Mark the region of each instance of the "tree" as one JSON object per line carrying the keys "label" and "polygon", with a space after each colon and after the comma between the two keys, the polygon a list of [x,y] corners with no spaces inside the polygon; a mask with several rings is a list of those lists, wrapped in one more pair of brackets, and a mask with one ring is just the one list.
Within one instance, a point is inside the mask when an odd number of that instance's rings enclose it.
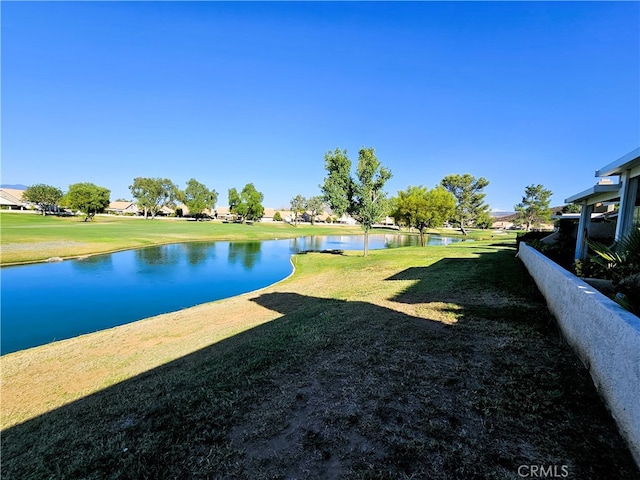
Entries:
{"label": "tree", "polygon": [[210,190],[203,184],[192,178],[187,182],[187,186],[184,192],[184,201],[189,210],[189,214],[194,216],[197,219],[201,217],[204,210],[208,208],[212,210],[217,200],[217,192],[214,190]]}
{"label": "tree", "polygon": [[565,205],[562,209],[562,214],[569,213],[580,213],[581,211],[581,206],[576,204],[567,204],[569,205]]}
{"label": "tree", "polygon": [[235,188],[232,188],[228,190],[228,197],[229,209],[230,213],[236,214],[237,213],[237,208],[241,201],[240,196]]}
{"label": "tree", "polygon": [[235,188],[229,189],[229,197],[230,211],[241,216],[243,223],[247,220],[253,221],[258,220],[264,215],[264,208],[262,204],[264,197],[262,193],[257,191],[253,183],[245,184],[245,186],[239,196]]}
{"label": "tree", "polygon": [[354,178],[351,174],[351,162],[348,158],[346,150],[337,149],[333,152],[329,151],[325,156],[325,168],[328,174],[320,188],[323,194],[323,198],[338,217],[347,212],[359,222],[364,231],[364,256],[368,256],[368,234],[373,224],[379,222],[386,212],[387,206],[386,194],[383,190],[384,185],[392,176],[391,171],[383,167],[375,155],[373,148],[363,148],[359,150],[358,162]]}
{"label": "tree", "polygon": [[259,220],[264,214],[264,207],[262,203],[264,199],[264,195],[256,189],[252,183],[248,183],[243,189],[241,196],[242,202],[247,205],[246,212],[246,217],[248,220],[255,221]]}
{"label": "tree", "polygon": [[279,211],[276,211],[274,214],[273,220],[276,221],[282,221],[282,217]]}
{"label": "tree", "polygon": [[78,183],[69,186],[69,189],[65,197],[67,203],[70,208],[81,211],[86,214],[84,221],[92,219],[95,214],[104,211],[108,206],[110,202],[110,190],[103,187],[97,186],[92,183]]}
{"label": "tree", "polygon": [[483,211],[477,216],[475,223],[476,227],[482,229],[488,229],[492,227],[494,220],[489,211]]}
{"label": "tree", "polygon": [[483,190],[490,182],[483,177],[477,178],[467,173],[463,175],[455,174],[448,175],[441,181],[441,185],[448,191],[454,195],[457,201],[455,213],[453,218],[456,223],[458,223],[463,234],[467,235],[466,228],[478,223],[478,220],[482,220],[483,214],[488,213],[488,206],[483,202],[486,195]]}
{"label": "tree", "polygon": [[441,227],[447,219],[451,218],[455,211],[456,203],[455,197],[442,186],[438,186],[431,190],[421,186],[409,186],[406,191],[399,191],[397,196],[392,199],[391,216],[399,223],[418,229],[420,236],[420,242],[423,247],[426,243],[425,232],[427,228]]}
{"label": "tree", "polygon": [[324,199],[337,216],[340,217],[350,209],[350,202],[353,196],[352,188],[351,167],[351,162],[348,158],[346,149],[342,151],[337,147],[334,152],[329,151],[325,155],[325,168],[329,175],[324,179],[324,183],[320,186]]}
{"label": "tree", "polygon": [[28,187],[23,194],[23,199],[35,204],[39,206],[43,216],[46,215],[46,211],[56,207],[63,195],[61,190],[52,186],[44,184],[37,184]]}
{"label": "tree", "polygon": [[307,199],[301,195],[296,195],[290,202],[291,210],[294,215],[294,225],[297,226],[299,214],[305,213],[307,203]]}
{"label": "tree", "polygon": [[148,218],[148,213],[152,214],[152,220],[163,207],[175,207],[175,202],[180,196],[180,192],[177,186],[170,180],[166,178],[153,178],[137,177],[129,188],[136,199],[138,206],[144,210],[145,218]]}
{"label": "tree", "polygon": [[313,225],[315,222],[315,218],[323,211],[324,207],[324,199],[320,196],[313,196],[307,200],[306,205],[306,209],[310,212],[311,218],[311,224]]}
{"label": "tree", "polygon": [[526,224],[526,230],[529,231],[532,225],[538,225],[543,222],[550,220],[551,210],[549,206],[552,193],[551,190],[545,189],[542,184],[535,185],[531,184],[525,188],[525,194],[522,198],[522,202],[518,204],[514,207],[518,215],[518,220]]}

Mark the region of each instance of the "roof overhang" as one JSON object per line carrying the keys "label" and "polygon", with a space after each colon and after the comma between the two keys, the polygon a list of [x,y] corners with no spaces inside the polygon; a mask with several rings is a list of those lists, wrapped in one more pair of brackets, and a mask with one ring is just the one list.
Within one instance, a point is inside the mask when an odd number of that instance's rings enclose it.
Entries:
{"label": "roof overhang", "polygon": [[565,203],[569,203],[582,204],[586,202],[589,205],[612,200],[617,198],[621,195],[619,193],[621,186],[620,184],[606,184],[604,185],[596,185],[584,191],[565,199]]}
{"label": "roof overhang", "polygon": [[0,196],[0,205],[5,206],[22,206],[22,203],[20,202],[16,202],[6,198]]}
{"label": "roof overhang", "polygon": [[640,147],[639,147],[602,168],[596,171],[595,176],[598,177],[605,177],[619,175],[628,170],[633,170],[640,171]]}

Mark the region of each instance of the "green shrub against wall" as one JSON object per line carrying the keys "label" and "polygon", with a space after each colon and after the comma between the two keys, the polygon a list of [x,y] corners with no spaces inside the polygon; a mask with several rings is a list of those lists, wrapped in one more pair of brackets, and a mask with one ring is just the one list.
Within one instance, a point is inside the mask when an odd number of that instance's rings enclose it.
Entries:
{"label": "green shrub against wall", "polygon": [[640,314],[640,225],[635,225],[630,232],[618,241],[610,246],[597,242],[590,241],[588,244],[593,254],[590,258],[589,266],[597,273],[604,277],[612,280],[614,288],[617,292],[616,301],[626,308],[638,315]]}
{"label": "green shrub against wall", "polygon": [[518,235],[516,240],[518,245],[521,241],[525,241],[528,245],[539,251],[559,265],[570,271],[574,271],[574,260],[576,244],[576,240],[574,234],[574,224],[571,220],[563,219],[558,222],[558,235],[554,243],[546,243],[541,241],[551,234],[548,232],[528,232]]}

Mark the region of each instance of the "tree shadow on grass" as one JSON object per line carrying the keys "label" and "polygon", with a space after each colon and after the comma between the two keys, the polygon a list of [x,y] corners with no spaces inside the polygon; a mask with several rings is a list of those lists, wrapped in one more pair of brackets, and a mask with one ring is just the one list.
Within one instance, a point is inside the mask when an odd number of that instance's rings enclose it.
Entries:
{"label": "tree shadow on grass", "polygon": [[[314,368],[332,351],[331,359],[349,366],[349,375],[356,375],[356,369],[365,369],[369,358],[384,341],[383,332],[404,322],[407,331],[424,328],[425,321],[367,303],[322,299],[290,293],[262,295],[254,299],[256,303],[284,314],[281,318],[242,333],[4,431],[2,435],[2,477],[8,478],[266,478],[258,447],[253,452],[239,436],[238,431],[260,432],[265,424],[279,429],[287,423],[277,424],[273,418],[277,409],[262,408],[259,413],[261,418],[254,419],[253,407],[286,391],[296,395],[299,382],[308,380],[313,374],[309,361],[315,358]],[[287,458],[305,447],[314,433],[306,428],[307,440],[297,438],[276,448],[276,454]],[[280,464],[269,471],[287,468],[303,468],[307,461],[305,456],[291,466]],[[366,323],[374,335],[353,335]],[[318,473],[329,467],[324,458],[314,468]],[[352,358],[353,348],[356,344],[363,357]],[[295,470],[294,475],[303,475],[303,470]],[[384,391],[387,387],[381,384],[377,387]]]}
{"label": "tree shadow on grass", "polygon": [[[634,478],[638,472],[588,378],[568,349],[541,330],[510,327],[510,310],[494,314],[503,325],[487,322],[465,306],[457,324],[451,327],[366,302],[328,299],[287,292],[258,294],[251,301],[281,314],[279,318],[2,432],[2,478],[365,478],[396,478],[412,475],[419,478],[516,478],[520,465],[567,465],[571,478]],[[431,267],[404,270],[394,278],[428,283],[454,266],[468,272],[471,259],[452,263],[445,259]]]}

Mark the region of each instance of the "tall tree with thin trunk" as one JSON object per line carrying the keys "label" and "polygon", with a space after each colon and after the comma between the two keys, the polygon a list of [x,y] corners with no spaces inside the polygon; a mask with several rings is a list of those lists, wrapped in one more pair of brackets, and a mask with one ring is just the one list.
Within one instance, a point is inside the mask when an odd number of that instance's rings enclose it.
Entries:
{"label": "tall tree with thin trunk", "polygon": [[143,209],[145,218],[148,218],[148,214],[151,213],[151,218],[155,219],[156,215],[165,207],[175,207],[176,201],[180,196],[180,192],[177,186],[170,180],[166,178],[155,178],[137,177],[129,188],[136,200],[139,207]]}
{"label": "tall tree with thin trunk", "polygon": [[462,234],[467,235],[466,228],[475,225],[479,220],[484,218],[484,214],[488,213],[489,206],[484,203],[485,194],[484,189],[490,182],[483,177],[477,178],[467,173],[463,175],[457,174],[452,174],[447,176],[441,181],[441,185],[456,197],[457,203],[454,218],[455,222],[459,224]]}
{"label": "tall tree with thin trunk", "polygon": [[237,210],[239,205],[241,201],[240,196],[236,188],[230,188],[228,191],[229,212],[233,214],[238,214]]}
{"label": "tall tree with thin trunk", "polygon": [[546,221],[550,220],[551,213],[550,204],[550,199],[552,194],[551,190],[544,188],[542,184],[534,185],[525,186],[525,194],[522,198],[522,202],[518,204],[514,207],[518,215],[518,219],[526,225],[526,230],[529,231],[532,226],[536,226]]}
{"label": "tall tree with thin trunk", "polygon": [[290,202],[291,210],[294,216],[294,225],[297,226],[298,222],[298,216],[305,212],[307,200],[304,196],[300,195],[296,195]]}
{"label": "tall tree with thin trunk", "polygon": [[386,194],[383,190],[384,185],[392,176],[391,171],[382,166],[376,156],[373,148],[364,148],[359,149],[358,163],[356,167],[355,176],[351,176],[351,162],[348,158],[346,150],[337,149],[333,152],[329,151],[325,156],[325,168],[328,174],[320,188],[324,199],[337,216],[341,216],[346,212],[359,222],[364,232],[364,256],[368,256],[368,237],[371,227],[383,218],[388,207]]}
{"label": "tall tree with thin trunk", "polygon": [[349,210],[351,198],[353,197],[351,171],[351,162],[347,155],[347,150],[341,150],[337,148],[332,152],[330,151],[325,154],[325,168],[327,172],[327,176],[320,188],[324,199],[338,218]]}
{"label": "tall tree with thin trunk", "polygon": [[307,200],[306,205],[306,209],[310,212],[311,224],[314,225],[316,217],[323,211],[324,207],[324,199],[320,196],[313,196]]}

